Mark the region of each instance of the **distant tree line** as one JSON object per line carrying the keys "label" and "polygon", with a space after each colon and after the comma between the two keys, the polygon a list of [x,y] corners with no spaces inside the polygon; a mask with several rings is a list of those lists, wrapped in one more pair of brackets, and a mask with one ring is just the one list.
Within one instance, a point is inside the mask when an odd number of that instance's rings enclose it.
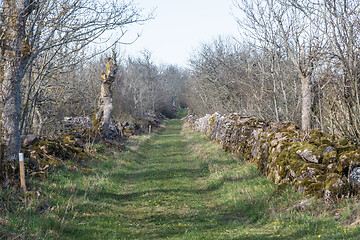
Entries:
{"label": "distant tree line", "polygon": [[156,65],[151,58],[151,52],[147,50],[144,50],[141,57],[135,58],[130,57],[123,63],[121,76],[121,80],[115,82],[114,95],[114,101],[118,105],[114,112],[114,116],[120,117],[125,114],[140,118],[141,118],[144,113],[152,113],[156,112],[161,113],[168,117],[174,117],[176,109],[186,107],[185,96],[185,86],[189,79],[189,74],[187,70],[174,65]]}
{"label": "distant tree line", "polygon": [[[152,113],[157,112],[169,117],[174,117],[176,109],[186,106],[184,95],[184,89],[189,77],[188,71],[177,66],[167,65],[157,66],[151,59],[151,53],[145,50],[143,54],[140,58],[126,57],[120,52],[117,57],[118,63],[118,68],[112,88],[113,102],[113,112],[112,117],[114,121],[123,122],[133,119],[142,119],[146,113]],[[101,85],[100,77],[106,68],[105,61],[106,53],[65,69],[60,73],[48,80],[49,86],[40,86],[45,89],[40,91],[32,108],[26,109],[26,105],[22,102],[22,110],[30,113],[26,116],[22,115],[23,126],[21,133],[25,135],[30,133],[40,135],[51,135],[63,130],[62,120],[66,117],[92,117],[99,100]]]}

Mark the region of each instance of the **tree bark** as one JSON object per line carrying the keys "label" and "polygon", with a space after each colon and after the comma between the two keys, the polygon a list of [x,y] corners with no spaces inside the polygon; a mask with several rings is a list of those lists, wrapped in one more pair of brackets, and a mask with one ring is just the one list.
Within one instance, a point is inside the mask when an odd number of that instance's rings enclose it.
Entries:
{"label": "tree bark", "polygon": [[312,92],[310,76],[302,76],[301,83],[302,104],[302,111],[301,115],[302,125],[302,130],[310,130],[311,128],[311,118],[312,118],[311,114],[312,102]]}
{"label": "tree bark", "polygon": [[109,127],[112,113],[113,109],[112,91],[111,87],[113,82],[115,81],[115,77],[118,67],[116,61],[116,56],[113,52],[113,57],[105,59],[106,63],[106,72],[102,74],[101,79],[102,82],[101,87],[101,93],[98,104],[97,110],[94,116],[93,125],[94,129],[99,130],[102,132],[103,137],[108,138],[109,136]]}
{"label": "tree bark", "polygon": [[4,154],[3,153],[4,159],[1,159],[1,164],[0,168],[2,180],[8,180],[13,171],[15,164],[18,160],[18,155],[20,151],[21,143],[21,139],[19,130],[20,120],[20,110],[21,100],[20,89],[21,83],[24,73],[24,64],[26,60],[26,53],[23,52],[27,49],[25,38],[25,26],[27,17],[31,10],[30,6],[32,3],[28,0],[5,0],[3,4],[4,21],[3,24],[3,37],[1,40],[1,45],[3,57],[2,68],[2,75],[0,80],[1,122],[2,127],[1,131],[3,144],[5,145]]}

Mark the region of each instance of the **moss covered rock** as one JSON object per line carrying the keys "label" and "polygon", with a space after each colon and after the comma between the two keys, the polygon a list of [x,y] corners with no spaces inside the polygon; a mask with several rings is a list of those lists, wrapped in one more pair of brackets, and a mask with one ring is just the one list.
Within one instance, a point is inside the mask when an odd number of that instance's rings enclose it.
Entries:
{"label": "moss covered rock", "polygon": [[48,170],[57,167],[65,165],[65,161],[73,161],[77,163],[83,164],[88,161],[92,157],[85,151],[86,147],[86,137],[78,133],[72,132],[70,133],[63,134],[54,139],[48,139],[43,137],[33,145],[23,149],[25,157],[26,168],[32,176],[37,176],[43,178]]}
{"label": "moss covered rock", "polygon": [[304,159],[304,160],[315,163],[320,163],[320,162],[322,155],[317,146],[309,143],[309,142],[305,143],[302,143],[300,147],[296,150],[296,153]]}

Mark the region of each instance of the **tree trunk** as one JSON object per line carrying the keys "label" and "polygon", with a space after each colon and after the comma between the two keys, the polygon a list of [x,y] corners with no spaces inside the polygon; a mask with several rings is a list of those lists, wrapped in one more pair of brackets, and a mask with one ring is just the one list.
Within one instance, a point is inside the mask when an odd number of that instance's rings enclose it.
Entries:
{"label": "tree trunk", "polygon": [[115,81],[115,77],[118,67],[116,63],[116,56],[113,52],[113,57],[105,59],[106,63],[106,72],[102,74],[101,79],[102,83],[101,88],[101,93],[96,113],[95,113],[93,121],[93,125],[94,129],[99,130],[102,132],[103,137],[108,138],[109,136],[109,127],[113,108],[112,99],[112,95],[111,84]]}
{"label": "tree trunk", "polygon": [[20,87],[24,72],[24,64],[26,60],[25,58],[24,49],[26,49],[25,34],[25,27],[27,16],[30,12],[30,5],[29,0],[5,0],[3,4],[4,21],[3,24],[3,31],[4,36],[1,40],[3,57],[2,67],[3,72],[0,80],[1,114],[1,119],[2,127],[1,131],[3,144],[5,144],[4,159],[1,159],[1,172],[2,180],[8,180],[13,171],[15,164],[18,160],[18,155],[21,145],[21,139],[19,130],[20,120],[20,108],[21,102]]}
{"label": "tree trunk", "polygon": [[311,128],[311,121],[312,115],[311,117],[312,99],[312,92],[310,76],[302,76],[301,82],[302,86],[301,90],[302,96],[302,111],[301,115],[302,125],[302,130],[310,130]]}
{"label": "tree trunk", "polygon": [[45,119],[44,119],[38,106],[35,106],[34,113],[33,122],[32,127],[35,128],[36,132],[35,133],[40,136],[42,134],[43,126],[44,128]]}

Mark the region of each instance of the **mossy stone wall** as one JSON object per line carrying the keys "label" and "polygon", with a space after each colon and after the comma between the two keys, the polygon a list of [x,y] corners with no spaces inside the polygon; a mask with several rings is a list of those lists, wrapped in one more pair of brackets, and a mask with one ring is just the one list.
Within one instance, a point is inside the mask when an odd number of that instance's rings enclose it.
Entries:
{"label": "mossy stone wall", "polygon": [[360,150],[347,139],[341,139],[331,135],[315,130],[304,132],[300,130],[293,122],[272,122],[259,119],[252,117],[244,117],[237,113],[222,115],[217,113],[197,119],[193,116],[188,116],[187,121],[194,130],[202,132],[208,136],[214,141],[221,145],[224,150],[230,152],[242,155],[245,159],[254,163],[262,173],[275,182],[279,188],[289,185],[295,186],[302,192],[319,197],[331,202],[339,199],[357,194],[359,188],[357,178],[360,179],[360,171],[351,171],[360,166]]}

